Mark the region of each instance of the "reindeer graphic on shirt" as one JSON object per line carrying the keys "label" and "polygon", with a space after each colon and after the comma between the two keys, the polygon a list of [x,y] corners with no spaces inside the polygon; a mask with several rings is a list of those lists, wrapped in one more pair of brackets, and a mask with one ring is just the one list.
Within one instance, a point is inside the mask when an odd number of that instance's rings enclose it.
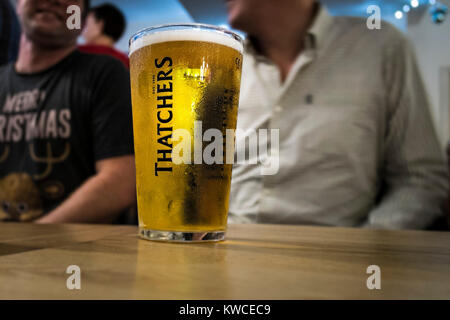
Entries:
{"label": "reindeer graphic on shirt", "polygon": [[[58,156],[54,156],[50,142],[46,142],[46,154],[43,156],[36,155],[33,143],[29,143],[29,151],[31,159],[37,163],[46,163],[45,171],[33,175],[33,178],[30,174],[23,172],[13,172],[0,179],[0,221],[19,221],[23,222],[35,220],[44,213],[42,199],[42,193],[51,197],[60,193],[60,183],[56,182],[46,184],[42,191],[37,187],[36,182],[44,180],[51,174],[54,164],[63,162],[67,159],[70,153],[70,144],[66,143],[64,152]],[[7,160],[10,152],[10,145],[5,145],[2,153],[0,153],[0,164]]]}

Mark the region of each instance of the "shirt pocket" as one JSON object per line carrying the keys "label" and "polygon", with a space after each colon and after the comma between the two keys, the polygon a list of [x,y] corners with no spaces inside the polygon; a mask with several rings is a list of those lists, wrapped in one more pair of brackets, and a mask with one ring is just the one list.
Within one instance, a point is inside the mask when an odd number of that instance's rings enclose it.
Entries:
{"label": "shirt pocket", "polygon": [[346,195],[361,196],[363,192],[368,196],[372,196],[377,188],[378,180],[378,146],[377,119],[369,110],[362,106],[350,105],[315,105],[306,118],[302,145],[304,160],[310,168],[314,168],[316,178],[326,184],[330,189],[328,193],[333,194],[337,191],[332,189],[337,188],[344,190]]}
{"label": "shirt pocket", "polygon": [[352,105],[316,105],[308,111],[304,121],[302,145],[305,152],[317,161],[328,163],[333,166],[357,168],[363,166],[367,166],[366,170],[372,170],[376,167],[377,157],[377,121],[376,116],[372,115],[370,111],[360,106]]}

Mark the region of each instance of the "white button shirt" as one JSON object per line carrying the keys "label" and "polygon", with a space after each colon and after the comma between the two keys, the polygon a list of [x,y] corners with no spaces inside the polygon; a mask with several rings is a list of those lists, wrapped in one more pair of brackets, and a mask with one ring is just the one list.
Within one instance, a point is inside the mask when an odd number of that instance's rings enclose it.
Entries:
{"label": "white button shirt", "polygon": [[[327,225],[332,226],[365,226],[383,228],[424,228],[442,213],[441,207],[447,196],[447,168],[429,114],[429,105],[412,50],[404,36],[385,22],[380,30],[368,30],[365,20],[357,18],[332,18],[322,7],[307,37],[305,49],[298,57],[285,82],[281,83],[279,70],[272,62],[257,54],[248,41],[244,58],[238,122],[238,130],[279,129],[279,172],[274,175],[261,175],[260,164],[235,164],[233,170],[229,215],[230,222],[236,222]],[[247,137],[243,134],[237,136],[237,152],[248,151],[248,145],[239,142]],[[382,191],[381,201],[376,200]]]}

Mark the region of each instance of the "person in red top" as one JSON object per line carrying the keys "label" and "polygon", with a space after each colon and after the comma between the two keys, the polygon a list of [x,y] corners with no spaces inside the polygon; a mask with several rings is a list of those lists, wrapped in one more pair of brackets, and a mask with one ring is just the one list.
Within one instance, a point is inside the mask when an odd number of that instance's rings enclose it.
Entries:
{"label": "person in red top", "polygon": [[114,45],[122,36],[126,27],[126,21],[124,15],[118,8],[111,4],[104,4],[93,8],[89,12],[82,35],[85,41],[84,45],[79,46],[79,50],[86,53],[103,54],[112,56],[122,61],[125,66],[129,69],[129,60],[127,55],[115,49]]}

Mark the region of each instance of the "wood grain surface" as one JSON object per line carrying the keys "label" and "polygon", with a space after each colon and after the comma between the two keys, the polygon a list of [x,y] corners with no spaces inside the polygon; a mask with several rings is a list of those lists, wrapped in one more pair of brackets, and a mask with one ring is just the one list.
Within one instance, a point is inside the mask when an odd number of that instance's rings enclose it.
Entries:
{"label": "wood grain surface", "polygon": [[[294,226],[262,225],[230,225],[226,241],[218,243],[183,244],[144,241],[137,237],[137,228],[128,226],[84,225],[46,225],[3,223],[0,227],[0,299],[450,299],[450,232],[397,231]],[[66,286],[67,275],[66,270],[69,265],[78,265],[81,270],[81,290],[68,290]],[[365,284],[370,275],[365,272],[369,265],[378,265],[381,269],[381,290],[369,290]]]}

